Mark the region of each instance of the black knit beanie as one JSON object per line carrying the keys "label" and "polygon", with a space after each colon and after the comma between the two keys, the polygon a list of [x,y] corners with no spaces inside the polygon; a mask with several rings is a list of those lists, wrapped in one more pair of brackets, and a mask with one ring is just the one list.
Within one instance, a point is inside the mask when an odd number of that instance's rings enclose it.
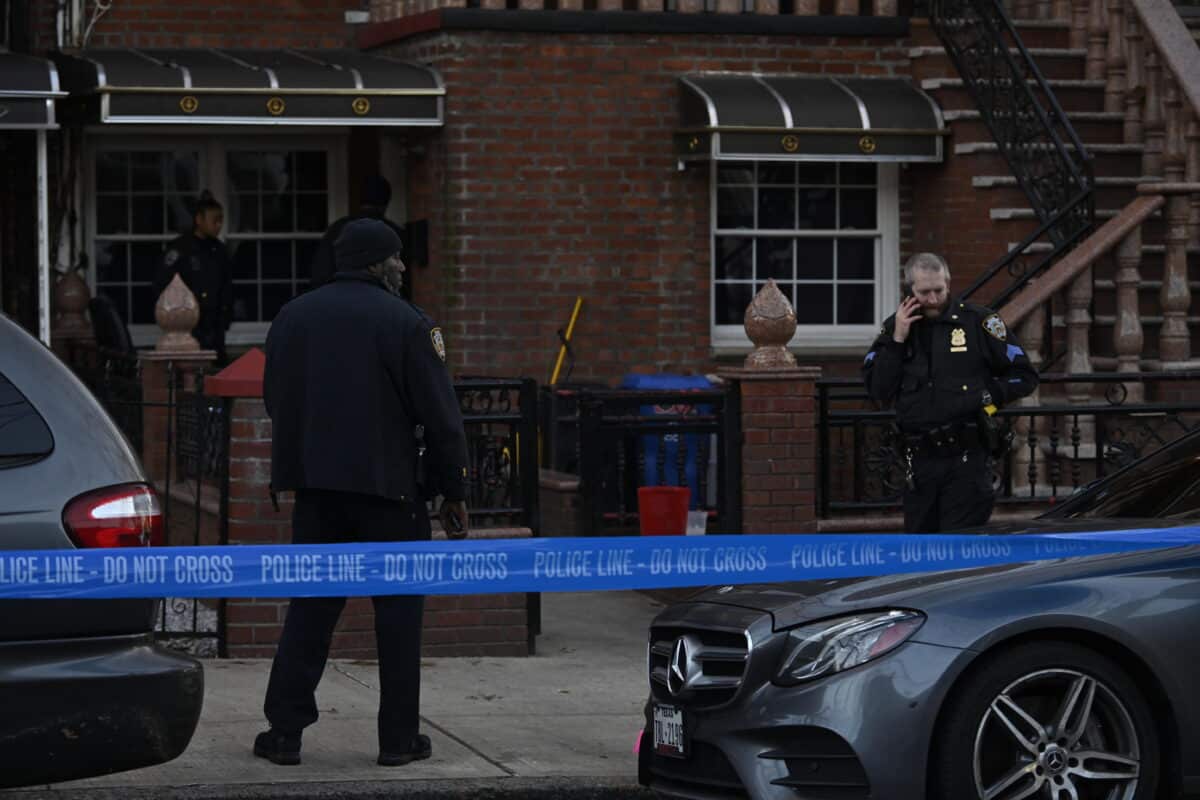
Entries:
{"label": "black knit beanie", "polygon": [[385,261],[388,257],[398,254],[402,251],[402,244],[399,237],[391,227],[385,223],[371,218],[361,218],[348,221],[334,243],[335,258],[338,271],[362,269]]}

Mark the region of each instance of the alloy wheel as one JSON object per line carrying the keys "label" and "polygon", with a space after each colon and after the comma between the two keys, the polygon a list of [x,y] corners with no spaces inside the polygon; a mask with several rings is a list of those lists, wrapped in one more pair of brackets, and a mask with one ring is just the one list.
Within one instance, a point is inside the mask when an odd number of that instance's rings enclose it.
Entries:
{"label": "alloy wheel", "polygon": [[974,777],[978,796],[984,800],[1130,800],[1135,796],[1141,771],[1141,756],[1136,727],[1125,703],[1110,688],[1092,676],[1073,669],[1054,668],[1030,673],[1012,682],[992,700],[977,729],[974,745]]}

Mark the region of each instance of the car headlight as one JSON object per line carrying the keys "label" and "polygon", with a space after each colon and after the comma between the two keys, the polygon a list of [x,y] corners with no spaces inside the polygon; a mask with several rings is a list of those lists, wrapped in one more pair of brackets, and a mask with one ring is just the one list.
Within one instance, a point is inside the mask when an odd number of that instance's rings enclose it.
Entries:
{"label": "car headlight", "polygon": [[827,676],[871,661],[893,650],[912,636],[926,619],[920,612],[894,609],[839,617],[795,628],[789,631],[784,655],[775,679],[778,684],[793,685]]}

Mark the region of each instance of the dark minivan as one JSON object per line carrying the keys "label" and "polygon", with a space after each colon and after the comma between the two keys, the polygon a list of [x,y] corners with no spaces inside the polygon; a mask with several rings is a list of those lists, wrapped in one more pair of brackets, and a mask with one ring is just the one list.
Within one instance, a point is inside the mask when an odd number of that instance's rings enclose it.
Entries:
{"label": "dark minivan", "polygon": [[[152,628],[159,600],[3,600],[0,609],[0,788],[46,783],[111,773],[164,762],[182,754],[196,728],[203,701],[203,671],[199,662],[156,645]],[[0,548],[11,551],[154,546],[163,542],[163,520],[159,500],[128,442],[90,392],[53,353],[6,317],[0,314]]]}

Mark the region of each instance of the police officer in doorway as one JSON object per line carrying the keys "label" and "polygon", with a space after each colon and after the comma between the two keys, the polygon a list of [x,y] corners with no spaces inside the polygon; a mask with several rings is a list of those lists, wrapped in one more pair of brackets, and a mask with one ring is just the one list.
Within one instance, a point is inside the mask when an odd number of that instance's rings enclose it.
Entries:
{"label": "police officer in doorway", "polygon": [[909,532],[957,531],[987,522],[994,504],[989,434],[995,430],[993,416],[997,409],[1033,392],[1040,382],[1035,369],[998,314],[987,308],[950,298],[950,271],[945,261],[933,253],[920,253],[909,259],[904,268],[905,297],[895,315],[887,319],[864,361],[863,372],[868,394],[878,405],[895,407],[906,474],[904,502],[905,529]]}
{"label": "police officer in doorway", "polygon": [[223,207],[206,189],[195,203],[192,231],[179,236],[168,245],[154,279],[155,299],[159,296],[175,275],[179,274],[196,299],[201,314],[192,334],[203,349],[216,351],[219,364],[227,363],[225,336],[232,319],[233,293],[233,262],[219,237],[224,221]]}
{"label": "police officer in doorway", "polygon": [[[390,227],[375,219],[349,221],[334,245],[338,271],[331,283],[289,301],[274,319],[266,343],[264,401],[272,423],[272,491],[294,490],[293,542],[297,544],[428,540],[432,534],[424,497],[442,494],[441,521],[450,539],[467,536],[467,446],[459,404],[447,369],[442,334],[422,312],[399,296],[404,270],[400,239]],[[253,752],[277,764],[299,764],[302,730],[318,719],[315,695],[345,597],[298,597],[291,600],[270,676],[263,710],[271,728],[256,737]],[[422,596],[373,596],[381,691],[378,717],[379,765],[396,766],[431,756],[430,739],[418,731]]]}

